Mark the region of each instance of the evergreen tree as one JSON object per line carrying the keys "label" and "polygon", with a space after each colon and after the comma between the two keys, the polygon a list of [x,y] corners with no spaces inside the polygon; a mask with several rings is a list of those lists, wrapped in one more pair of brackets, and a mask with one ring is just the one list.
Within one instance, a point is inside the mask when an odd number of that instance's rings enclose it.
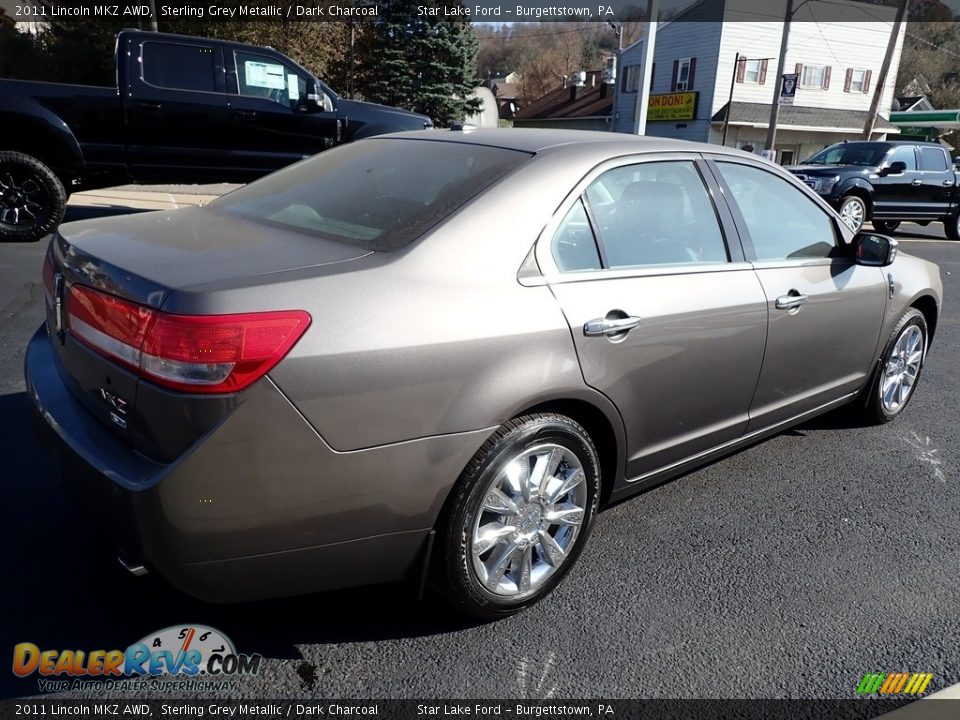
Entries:
{"label": "evergreen tree", "polygon": [[424,0],[393,0],[385,11],[385,15],[366,29],[360,53],[360,65],[363,69],[357,84],[365,99],[422,113],[430,117],[437,126],[446,127],[463,120],[466,116],[479,110],[481,101],[469,97],[474,85],[475,61],[479,45],[469,21],[444,17],[418,16],[417,9]]}

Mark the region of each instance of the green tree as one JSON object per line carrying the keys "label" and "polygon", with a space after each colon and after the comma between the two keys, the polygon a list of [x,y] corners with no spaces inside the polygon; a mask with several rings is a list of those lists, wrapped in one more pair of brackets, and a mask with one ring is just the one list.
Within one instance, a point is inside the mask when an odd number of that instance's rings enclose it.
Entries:
{"label": "green tree", "polygon": [[425,114],[438,126],[447,127],[462,120],[468,115],[479,110],[481,102],[469,96],[474,86],[478,41],[469,21],[443,17],[418,16],[417,9],[423,0],[394,0],[382,18],[368,27],[358,48],[359,61],[357,86],[367,100],[400,107]]}

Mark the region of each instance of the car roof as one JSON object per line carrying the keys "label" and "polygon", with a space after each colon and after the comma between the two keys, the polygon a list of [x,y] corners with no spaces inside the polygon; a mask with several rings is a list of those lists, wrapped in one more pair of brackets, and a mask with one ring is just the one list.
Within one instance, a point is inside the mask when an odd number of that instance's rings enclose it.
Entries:
{"label": "car roof", "polygon": [[472,144],[536,153],[568,146],[584,147],[592,145],[598,150],[613,153],[658,152],[704,152],[737,155],[742,155],[742,151],[716,145],[672,139],[611,132],[536,128],[489,128],[472,130],[434,130],[405,132],[376,136],[376,139],[410,139]]}

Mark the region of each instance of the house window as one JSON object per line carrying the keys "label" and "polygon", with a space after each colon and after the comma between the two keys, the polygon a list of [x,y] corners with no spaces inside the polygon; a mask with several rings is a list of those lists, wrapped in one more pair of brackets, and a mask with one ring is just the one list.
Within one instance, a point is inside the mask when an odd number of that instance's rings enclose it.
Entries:
{"label": "house window", "polygon": [[695,80],[696,58],[685,58],[673,60],[673,68],[671,80],[671,91],[686,91],[691,90],[694,86]]}
{"label": "house window", "polygon": [[824,88],[826,79],[826,66],[820,65],[803,65],[800,80],[800,86],[804,88],[815,88],[820,89]]}
{"label": "house window", "polygon": [[851,84],[850,88],[851,92],[862,93],[863,91],[866,73],[862,70],[854,70],[851,74]]}
{"label": "house window", "polygon": [[759,84],[760,80],[761,66],[761,60],[752,59],[745,61],[744,76],[744,82],[750,83]]}
{"label": "house window", "polygon": [[676,77],[675,89],[679,91],[687,90],[691,83],[690,73],[691,65],[691,58],[686,58],[678,61]]}
{"label": "house window", "polygon": [[846,70],[845,86],[843,91],[851,93],[867,93],[870,89],[872,71],[868,70],[851,69]]}
{"label": "house window", "polygon": [[622,86],[622,92],[627,93],[637,93],[640,86],[641,80],[641,66],[636,65],[634,66],[629,66],[624,69],[624,74]]}

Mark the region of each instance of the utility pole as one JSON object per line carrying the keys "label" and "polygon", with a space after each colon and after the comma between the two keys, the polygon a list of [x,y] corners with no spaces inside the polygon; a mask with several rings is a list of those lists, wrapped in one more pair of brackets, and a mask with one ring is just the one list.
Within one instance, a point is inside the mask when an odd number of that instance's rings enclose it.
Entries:
{"label": "utility pole", "polygon": [[637,92],[633,132],[638,135],[644,135],[649,105],[649,97],[652,80],[652,67],[654,58],[656,34],[658,25],[659,5],[659,0],[648,0],[648,19],[645,24],[644,49],[640,86]]}
{"label": "utility pole", "polygon": [[150,11],[150,18],[149,22],[150,26],[150,30],[154,32],[159,32],[158,27],[157,14],[155,0],[148,0]]}
{"label": "utility pole", "polygon": [[776,133],[779,114],[779,107],[782,79],[784,73],[790,26],[793,14],[793,0],[787,0],[787,3],[777,69],[774,86],[774,92],[768,128],[766,144],[767,150],[775,152]]}
{"label": "utility pole", "polygon": [[884,90],[886,79],[898,39],[909,0],[901,0],[897,12],[880,71],[875,83],[874,92],[863,131],[863,139],[870,140],[874,129],[881,99]]}
{"label": "utility pole", "polygon": [[726,146],[727,137],[730,117],[732,112],[732,102],[736,80],[739,70],[741,59],[739,52],[737,51],[731,79],[729,96],[726,113],[725,112],[722,134],[722,146]]}

